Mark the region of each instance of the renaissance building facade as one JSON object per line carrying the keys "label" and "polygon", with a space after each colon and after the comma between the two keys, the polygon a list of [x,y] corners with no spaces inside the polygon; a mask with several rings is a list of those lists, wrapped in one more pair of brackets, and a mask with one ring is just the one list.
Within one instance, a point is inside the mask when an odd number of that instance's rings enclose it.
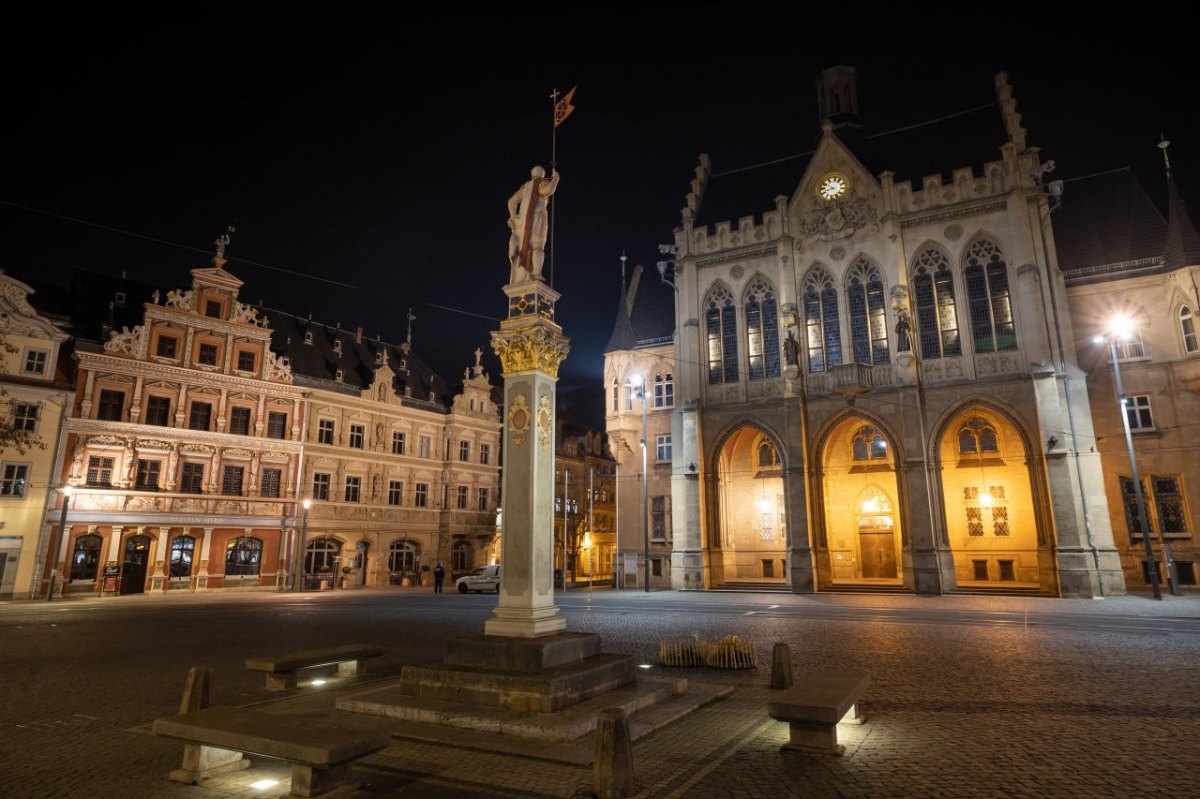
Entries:
{"label": "renaissance building facade", "polygon": [[[605,365],[607,424],[621,475],[643,475],[640,441],[648,440],[648,492],[668,498],[670,536],[656,544],[670,559],[669,585],[683,589],[758,584],[791,591],[872,590],[933,594],[977,590],[1083,597],[1123,594],[1127,583],[1144,585],[1141,533],[1127,526],[1129,467],[1106,361],[1087,347],[1099,325],[1091,314],[1111,296],[1138,286],[1154,354],[1127,345],[1139,391],[1159,393],[1160,419],[1175,420],[1193,405],[1185,377],[1196,340],[1192,319],[1199,298],[1184,291],[1196,261],[1184,246],[1173,259],[1163,260],[1169,225],[1157,214],[1159,236],[1142,242],[1147,276],[1129,276],[1133,255],[1104,253],[1094,234],[1085,255],[1087,206],[1072,209],[1084,222],[1063,222],[1076,188],[1047,178],[1053,167],[1027,137],[1007,75],[995,76],[993,105],[888,133],[871,134],[861,123],[854,69],[835,66],[816,78],[820,132],[815,148],[797,157],[721,172],[702,154],[659,277],[637,270],[620,306]],[[1184,461],[1164,452],[1145,481],[1147,493],[1162,488],[1160,529],[1172,529],[1187,570],[1195,553]],[[619,480],[620,549],[630,548],[648,520],[639,506],[640,480]],[[1066,279],[1055,234],[1060,224],[1074,227],[1079,274]],[[1183,434],[1137,419],[1142,429],[1141,449]],[[660,440],[669,444],[665,461],[653,458]]]}

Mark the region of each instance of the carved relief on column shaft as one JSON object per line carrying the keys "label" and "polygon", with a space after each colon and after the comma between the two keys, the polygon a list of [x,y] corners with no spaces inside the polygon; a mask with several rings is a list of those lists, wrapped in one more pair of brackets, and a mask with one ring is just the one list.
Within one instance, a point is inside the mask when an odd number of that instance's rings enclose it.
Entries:
{"label": "carved relief on column shaft", "polygon": [[530,371],[537,371],[557,378],[559,368],[569,353],[569,339],[540,327],[532,327],[509,331],[496,331],[492,333],[492,347],[501,361],[504,375]]}

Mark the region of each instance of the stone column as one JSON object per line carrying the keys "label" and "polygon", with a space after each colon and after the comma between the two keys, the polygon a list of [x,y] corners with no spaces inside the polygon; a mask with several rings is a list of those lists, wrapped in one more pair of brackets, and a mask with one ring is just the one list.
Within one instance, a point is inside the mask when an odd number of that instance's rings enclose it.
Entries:
{"label": "stone column", "polygon": [[170,560],[169,535],[170,528],[161,526],[158,528],[157,545],[157,562],[154,562],[154,570],[152,574],[152,590],[166,592],[169,579]]}
{"label": "stone column", "polygon": [[213,527],[203,527],[203,537],[200,548],[198,568],[196,572],[196,580],[195,591],[204,590],[207,588],[208,574],[208,566],[211,538]]}
{"label": "stone column", "polygon": [[504,504],[500,596],[494,616],[485,623],[485,635],[533,638],[563,632],[567,624],[554,603],[553,570],[553,513],[556,388],[558,370],[569,350],[568,341],[553,319],[554,304],[560,296],[539,279],[530,279],[503,287],[508,299],[508,318],[501,322],[501,330],[492,332],[492,346],[501,361],[504,375],[506,416],[503,434],[503,488]]}

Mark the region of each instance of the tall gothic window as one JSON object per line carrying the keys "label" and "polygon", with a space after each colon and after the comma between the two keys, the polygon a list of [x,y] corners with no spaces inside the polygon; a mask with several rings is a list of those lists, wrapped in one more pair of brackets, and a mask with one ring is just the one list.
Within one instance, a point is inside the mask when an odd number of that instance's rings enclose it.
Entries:
{"label": "tall gothic window", "polygon": [[847,291],[850,316],[853,356],[855,362],[867,364],[887,364],[890,359],[888,344],[884,286],[877,266],[864,257],[856,261],[851,268]]}
{"label": "tall gothic window", "polygon": [[851,441],[852,459],[856,461],[881,461],[886,460],[888,456],[886,440],[878,429],[869,425],[865,425],[858,430]]}
{"label": "tall gothic window", "polygon": [[1002,253],[994,242],[987,238],[980,238],[971,244],[968,250],[964,274],[968,297],[975,352],[982,353],[1015,349],[1017,347],[1006,264]]}
{"label": "tall gothic window", "polygon": [[959,444],[959,453],[966,455],[982,455],[988,453],[999,453],[998,438],[995,428],[986,420],[978,416],[973,416],[965,422],[958,432]]}
{"label": "tall gothic window", "polygon": [[929,247],[917,256],[915,275],[912,282],[916,309],[920,358],[931,359],[961,355],[961,343],[959,337],[953,278],[946,258],[939,250]]}
{"label": "tall gothic window", "polygon": [[746,320],[749,379],[754,380],[780,376],[778,313],[777,301],[772,287],[760,277],[754,280],[747,289],[744,307]]}
{"label": "tall gothic window", "polygon": [[1200,346],[1198,342],[1194,315],[1190,308],[1184,306],[1180,308],[1178,318],[1186,354],[1194,354],[1200,351]]}
{"label": "tall gothic window", "polygon": [[842,360],[838,303],[838,293],[833,279],[823,267],[817,267],[810,271],[805,282],[803,300],[809,359],[809,370],[814,373],[827,371],[830,367],[840,364]]}
{"label": "tall gothic window", "polygon": [[737,382],[738,377],[736,318],[736,310],[732,296],[724,286],[718,284],[709,293],[705,301],[705,323],[708,359],[708,383],[713,384]]}

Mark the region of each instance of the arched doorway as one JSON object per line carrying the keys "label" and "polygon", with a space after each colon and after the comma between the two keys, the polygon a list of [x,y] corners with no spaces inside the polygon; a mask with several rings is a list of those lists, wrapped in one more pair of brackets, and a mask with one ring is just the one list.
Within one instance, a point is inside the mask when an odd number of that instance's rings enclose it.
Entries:
{"label": "arched doorway", "polygon": [[787,539],[784,488],[780,455],[775,443],[762,431],[750,426],[743,426],[732,433],[721,448],[717,458],[717,534],[709,543],[713,585],[755,582],[785,583]]}
{"label": "arched doorway", "polygon": [[146,572],[150,553],[150,537],[142,535],[135,535],[126,539],[121,574],[120,595],[144,593]]}
{"label": "arched doorway", "polygon": [[1005,415],[983,407],[972,407],[954,417],[944,429],[940,445],[941,475],[948,542],[952,551],[957,585],[980,587],[1038,588],[1041,581],[1038,525],[1027,445],[1017,428]]}
{"label": "arched doorway", "polygon": [[318,537],[309,542],[306,547],[305,558],[305,573],[313,581],[324,579],[333,582],[340,579],[339,567],[342,544],[339,540],[331,537]]}
{"label": "arched doorway", "polygon": [[899,511],[901,506],[896,467],[897,455],[894,443],[878,425],[861,416],[850,416],[835,426],[826,438],[821,458],[824,533],[823,539],[829,564],[828,579],[833,583],[899,585],[903,583],[902,559],[904,538]]}
{"label": "arched doorway", "polygon": [[419,545],[411,539],[402,539],[390,543],[388,559],[389,583],[400,586],[407,577],[413,583],[416,579],[416,574],[420,559]]}

